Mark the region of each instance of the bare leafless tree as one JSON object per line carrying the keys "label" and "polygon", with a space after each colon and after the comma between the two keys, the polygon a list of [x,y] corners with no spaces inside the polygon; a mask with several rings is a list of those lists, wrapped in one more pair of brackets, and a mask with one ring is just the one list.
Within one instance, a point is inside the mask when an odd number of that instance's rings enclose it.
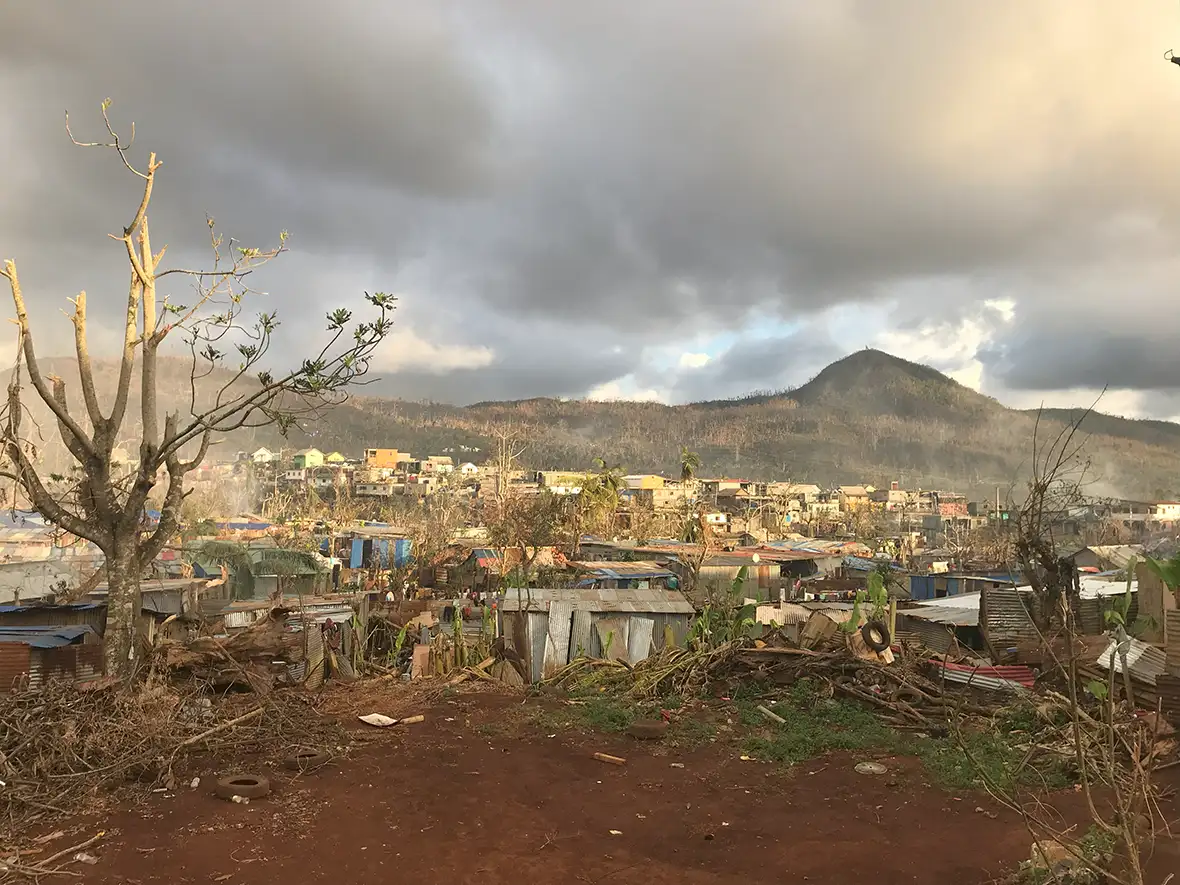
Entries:
{"label": "bare leafless tree", "polygon": [[[0,422],[1,476],[10,480],[51,523],[98,546],[105,556],[108,588],[107,670],[127,675],[134,671],[138,653],[133,633],[139,609],[140,576],[178,529],[186,475],[204,459],[215,435],[267,424],[286,430],[302,416],[345,398],[349,385],[363,383],[373,351],[390,329],[395,298],[381,293],[366,295],[374,318],[355,323],[350,310],[334,309],[327,315],[328,342],[293,370],[275,373],[265,368],[278,321],[273,313],[262,313],[252,322],[243,322],[243,310],[252,290],[246,280],[253,271],[286,250],[286,234],[270,249],[249,248],[222,238],[208,219],[214,261],[208,269],[161,268],[165,249],[153,250],[147,214],[161,165],[153,152],[142,167],[133,163],[130,151],[135,133],[125,142],[110,123],[108,100],[101,106],[107,134],[102,141],[80,142],[65,128],[76,145],[109,149],[142,187],[130,222],[111,237],[126,255],[129,279],[123,340],[113,400],[103,407],[95,380],[88,337],[86,293],[73,299],[72,321],[82,413],[71,411],[65,380],[42,371],[16,263],[7,259],[0,274],[8,281],[16,312],[17,356]],[[44,476],[36,458],[37,441],[28,410],[30,398],[48,407],[75,468],[60,476]],[[177,409],[158,397],[160,349],[182,340],[191,354],[190,403]],[[120,471],[111,455],[124,432],[136,373],[139,381],[138,463],[133,470]],[[145,523],[145,506],[162,475],[166,484],[157,525]],[[163,289],[174,280],[183,280],[196,291],[189,306],[172,301]],[[209,385],[214,388],[211,400],[198,393]]]}
{"label": "bare leafless tree", "polygon": [[1085,501],[1085,490],[1089,479],[1090,463],[1083,452],[1089,436],[1081,432],[1082,424],[1093,409],[1093,404],[1073,420],[1062,426],[1055,435],[1045,434],[1041,412],[1037,417],[1033,432],[1031,473],[1025,498],[1016,515],[1014,552],[1025,579],[1033,590],[1033,618],[1043,632],[1049,631],[1054,623],[1062,626],[1069,597],[1077,592],[1077,571],[1072,560],[1063,557],[1058,547],[1061,536],[1060,525],[1064,516]]}

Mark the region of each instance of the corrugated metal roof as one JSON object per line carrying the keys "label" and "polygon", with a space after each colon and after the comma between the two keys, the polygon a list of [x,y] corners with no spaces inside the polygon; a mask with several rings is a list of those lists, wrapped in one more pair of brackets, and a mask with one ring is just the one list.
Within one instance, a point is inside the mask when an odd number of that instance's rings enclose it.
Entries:
{"label": "corrugated metal roof", "polygon": [[897,614],[928,621],[948,625],[970,627],[979,626],[979,613],[978,608],[973,610],[965,607],[951,606],[925,605],[914,608],[900,609]]}
{"label": "corrugated metal roof", "polygon": [[678,591],[663,589],[631,589],[559,588],[534,588],[530,589],[510,588],[498,602],[501,611],[547,612],[551,602],[568,602],[574,611],[694,614],[696,609]]}
{"label": "corrugated metal roof", "polygon": [[805,623],[812,616],[813,611],[801,605],[793,603],[773,603],[758,605],[756,611],[756,619],[761,623],[768,624],[772,622],[780,625],[797,624]]}
{"label": "corrugated metal roof", "polygon": [[[1131,638],[1127,656],[1127,664],[1133,678],[1154,686],[1160,676],[1167,675],[1167,663],[1164,651],[1150,644]],[[1104,669],[1109,669],[1113,652],[1114,668],[1116,673],[1123,673],[1122,660],[1116,650],[1117,643],[1113,640],[1099,655],[1096,663]]]}
{"label": "corrugated metal roof", "polygon": [[1035,675],[1029,667],[1020,665],[1006,666],[974,666],[941,661],[933,659],[929,662],[938,666],[940,675],[947,680],[982,688],[997,690],[1014,690],[1020,688],[1031,689],[1035,683]]}
{"label": "corrugated metal roof", "polygon": [[569,563],[579,570],[591,572],[606,578],[619,579],[636,579],[670,577],[675,575],[666,566],[654,561],[579,561]]}
{"label": "corrugated metal roof", "polygon": [[43,611],[82,611],[102,608],[103,604],[95,603],[69,603],[56,605],[0,605],[0,614],[21,613]]}
{"label": "corrugated metal roof", "polygon": [[89,625],[65,625],[63,626],[0,626],[0,643],[14,643],[27,645],[34,648],[44,649],[55,648],[71,644],[87,634],[95,634],[94,630]]}

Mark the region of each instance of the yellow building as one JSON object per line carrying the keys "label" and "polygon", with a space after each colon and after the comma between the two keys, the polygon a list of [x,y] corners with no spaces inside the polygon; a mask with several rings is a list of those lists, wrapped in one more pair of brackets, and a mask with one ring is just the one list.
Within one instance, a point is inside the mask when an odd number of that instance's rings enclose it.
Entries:
{"label": "yellow building", "polygon": [[395,469],[399,462],[408,459],[400,456],[399,450],[390,448],[370,448],[365,450],[364,457],[365,466],[369,468],[384,468]]}
{"label": "yellow building", "polygon": [[651,474],[640,474],[638,475],[628,475],[623,478],[625,484],[628,489],[639,490],[652,490],[664,488],[666,480],[663,476]]}

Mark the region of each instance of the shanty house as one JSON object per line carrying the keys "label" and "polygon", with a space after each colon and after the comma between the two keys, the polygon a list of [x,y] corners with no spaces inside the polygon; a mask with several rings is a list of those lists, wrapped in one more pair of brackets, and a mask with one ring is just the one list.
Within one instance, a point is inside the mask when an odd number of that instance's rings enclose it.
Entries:
{"label": "shanty house", "polygon": [[[474,590],[483,593],[491,593],[498,589],[507,577],[524,565],[521,550],[515,546],[502,550],[492,548],[473,548],[463,559],[451,558],[445,563],[447,584],[452,590],[463,592]],[[533,558],[530,567],[530,580],[537,580],[537,570],[556,568],[559,564],[559,554],[552,548],[528,549],[528,555]]]}
{"label": "shanty house", "polygon": [[652,561],[594,561],[590,562],[571,562],[570,566],[575,572],[575,586],[579,588],[586,587],[597,589],[639,589],[666,588],[670,586],[669,582],[677,583],[676,575],[667,565]]}
{"label": "shanty house", "polygon": [[264,599],[279,591],[286,594],[312,596],[326,591],[330,574],[315,554],[280,548],[269,539],[261,539],[252,542],[240,543],[220,541],[193,541],[185,545],[185,556],[191,563],[196,577],[220,577],[224,567],[227,579],[226,597],[232,599]]}
{"label": "shanty house", "polygon": [[1133,558],[1143,559],[1143,547],[1139,545],[1094,545],[1080,549],[1069,557],[1078,569],[1089,570],[1126,570]]}
{"label": "shanty house", "polygon": [[40,689],[51,679],[64,679],[78,682],[102,677],[104,665],[102,640],[89,624],[51,626],[0,626],[0,694],[25,684],[29,689]]}
{"label": "shanty house", "polygon": [[983,590],[1004,587],[1013,587],[1017,582],[1014,575],[963,575],[946,572],[923,574],[910,574],[909,579],[910,599],[917,601],[946,598],[979,592]]}
{"label": "shanty house", "polygon": [[665,589],[639,590],[512,588],[498,601],[497,612],[501,636],[516,649],[529,682],[535,682],[579,656],[624,660],[633,665],[670,644],[681,647],[685,644],[695,609],[679,592]]}
{"label": "shanty house", "polygon": [[[762,601],[776,600],[799,578],[807,578],[823,573],[827,565],[840,562],[843,557],[833,557],[825,552],[760,547],[755,549],[747,548],[709,554],[699,567],[696,586],[691,589],[697,602],[711,591],[727,591],[745,567],[746,573],[742,592],[747,597]],[[689,548],[679,556],[679,562],[673,565],[686,586],[691,583],[691,565],[696,554]]]}

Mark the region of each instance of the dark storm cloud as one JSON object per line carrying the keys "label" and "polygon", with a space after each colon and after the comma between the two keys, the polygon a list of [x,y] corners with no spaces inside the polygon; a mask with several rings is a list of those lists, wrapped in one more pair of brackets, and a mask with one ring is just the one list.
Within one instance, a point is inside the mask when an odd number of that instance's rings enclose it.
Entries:
{"label": "dark storm cloud", "polygon": [[1106,331],[1098,342],[1089,326],[1062,323],[1046,333],[1019,334],[1000,346],[983,349],[978,356],[985,367],[1009,388],[1016,390],[1054,390],[1069,386],[1081,388],[1113,388],[1160,392],[1167,391],[1180,392],[1180,357],[1172,333],[1158,334],[1149,329],[1132,332]]}
{"label": "dark storm cloud", "polygon": [[[176,260],[191,264],[201,253],[204,214],[214,214],[225,231],[255,244],[287,227],[300,258],[258,277],[287,321],[289,354],[312,347],[323,311],[369,288],[401,292],[400,323],[448,353],[406,341],[421,360],[394,360],[408,387],[455,400],[582,392],[603,381],[644,370],[636,337],[664,343],[738,329],[753,310],[803,323],[834,305],[902,298],[895,320],[912,325],[967,310],[999,280],[1031,322],[1054,317],[1036,305],[1069,292],[1069,312],[1082,319],[1143,280],[1146,267],[1180,251],[1180,177],[1171,174],[1180,140],[1180,83],[1159,59],[1161,27],[1175,19],[1173,3],[1132,18],[1100,0],[974,3],[654,0],[641,4],[493,0],[444,4],[348,0],[327,5],[298,2],[87,4],[44,0],[5,8],[0,80],[7,102],[0,130],[6,186],[0,255],[17,257],[43,318],[84,286],[101,323],[115,319],[123,270],[116,245],[104,238],[133,211],[137,184],[107,155],[72,148],[60,128],[67,107],[80,137],[98,133],[98,101],[112,95],[116,123],[138,122],[137,158],[157,149],[165,163],[152,218]],[[1167,362],[1129,344],[1139,333],[1119,326],[1109,357],[1036,369],[1035,346],[997,339],[1007,362],[990,364],[1011,383],[1077,386],[1080,375],[1117,374],[1119,352],[1140,367],[1121,371],[1130,384],[1167,374]],[[789,376],[770,342],[735,350],[664,388],[698,397],[776,386]],[[1077,297],[1061,284],[1078,277],[1129,223],[1150,232],[1149,260]],[[793,344],[799,360],[827,359],[827,344],[809,352],[804,330]],[[558,347],[528,331],[530,324],[569,330]],[[462,349],[492,351],[494,358],[468,359]],[[1160,292],[1141,286],[1145,306]]]}
{"label": "dark storm cloud", "polygon": [[[845,355],[842,349],[825,334],[818,334],[809,329],[803,329],[784,335],[739,342],[706,365],[682,372],[672,390],[674,399],[683,402],[697,401],[706,399],[738,397],[756,390],[777,390],[799,385],[816,373],[826,364]],[[639,377],[640,385],[654,383],[654,379]]]}
{"label": "dark storm cloud", "polygon": [[[1162,395],[1146,402],[1156,408],[1167,406],[1169,395],[1180,394],[1180,359],[1174,342],[1180,337],[1180,312],[1173,307],[1180,302],[1180,260],[1146,231],[1129,244],[1117,238],[1101,244],[1097,254],[1105,256],[1073,269],[1063,269],[1025,290],[1011,322],[976,354],[988,375],[1008,389],[1020,391],[1046,391],[1079,388],[1143,391]],[[1150,414],[1175,415],[1177,411],[1154,411]]]}

